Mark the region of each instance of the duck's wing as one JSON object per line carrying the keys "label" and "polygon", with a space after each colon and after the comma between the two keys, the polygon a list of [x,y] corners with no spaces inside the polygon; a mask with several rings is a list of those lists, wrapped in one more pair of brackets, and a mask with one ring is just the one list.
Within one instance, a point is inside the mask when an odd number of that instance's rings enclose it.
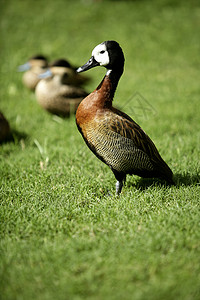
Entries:
{"label": "duck's wing", "polygon": [[144,160],[144,158],[152,164],[153,168],[156,172],[155,173],[156,177],[160,177],[164,178],[170,182],[172,179],[172,172],[171,170],[162,158],[153,142],[140,126],[127,115],[124,113],[116,109],[111,110],[106,116],[106,124],[110,137],[112,136],[113,139],[117,139],[120,143],[125,144],[124,149],[130,153],[135,153],[135,150],[139,151],[140,155],[138,157],[139,160]]}
{"label": "duck's wing", "polygon": [[78,87],[67,85],[63,85],[60,89],[59,94],[60,92],[60,96],[62,96],[66,98],[84,98],[89,95],[88,94],[84,89]]}
{"label": "duck's wing", "polygon": [[133,141],[136,147],[141,150],[148,155],[151,159],[156,160],[160,160],[161,157],[156,147],[152,141],[142,128],[130,117],[126,114],[116,109],[113,109],[114,117],[110,117],[110,130],[116,132],[122,136]]}
{"label": "duck's wing", "polygon": [[86,76],[81,75],[77,73],[76,74],[73,79],[74,80],[73,83],[78,86],[82,86],[82,85],[86,84],[91,81],[91,78]]}

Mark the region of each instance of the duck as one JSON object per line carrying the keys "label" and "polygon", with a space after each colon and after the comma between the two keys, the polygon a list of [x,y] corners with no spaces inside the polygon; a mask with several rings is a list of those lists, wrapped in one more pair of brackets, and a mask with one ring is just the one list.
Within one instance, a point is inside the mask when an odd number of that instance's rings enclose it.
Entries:
{"label": "duck", "polygon": [[57,60],[52,63],[47,71],[39,75],[41,80],[37,85],[35,91],[36,98],[40,106],[44,109],[53,114],[58,115],[62,117],[67,117],[76,111],[79,104],[88,94],[82,87],[78,86],[78,80],[75,79],[74,72],[67,60],[61,59],[63,60]]}
{"label": "duck", "polygon": [[163,180],[170,184],[174,184],[173,177],[173,172],[167,164],[162,158],[153,142],[141,127],[129,116],[125,113],[113,107],[112,103],[119,80],[123,73],[125,58],[121,47],[117,41],[109,40],[101,43],[93,49],[91,58],[82,66],[77,69],[78,74],[98,66],[106,67],[106,73],[102,80],[96,89],[85,98],[80,103],[76,112],[76,123],[79,131],[90,150],[103,162],[110,167],[116,179],[116,195],[119,195],[126,180],[126,175],[136,175],[143,178],[157,178]]}
{"label": "duck", "polygon": [[22,81],[25,86],[29,89],[33,91],[34,91],[40,79],[38,76],[39,74],[44,73],[48,66],[48,62],[47,58],[43,55],[34,55],[24,64],[19,66],[18,69],[19,72],[25,72],[22,78]]}
{"label": "duck", "polygon": [[10,127],[9,123],[1,111],[0,112],[0,143],[4,142],[9,137],[10,133]]}
{"label": "duck", "polygon": [[91,78],[81,75],[76,72],[77,68],[77,67],[71,64],[68,59],[63,58],[59,58],[50,63],[49,66],[50,68],[54,66],[61,67],[65,67],[71,69],[70,84],[74,85],[75,86],[82,86],[88,83],[91,79]]}

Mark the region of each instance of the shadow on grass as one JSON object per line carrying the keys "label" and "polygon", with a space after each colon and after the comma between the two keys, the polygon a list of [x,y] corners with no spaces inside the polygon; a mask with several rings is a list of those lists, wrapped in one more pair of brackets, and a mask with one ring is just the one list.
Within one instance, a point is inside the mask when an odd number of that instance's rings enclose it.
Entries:
{"label": "shadow on grass", "polygon": [[181,173],[183,174],[179,173],[175,174],[174,177],[175,185],[178,186],[178,187],[183,185],[186,186],[194,185],[200,183],[200,175],[196,173],[197,174],[192,174],[188,172],[184,173]]}
{"label": "shadow on grass", "polygon": [[9,143],[13,143],[17,144],[22,140],[26,140],[28,136],[27,134],[23,132],[19,132],[19,131],[13,129],[12,131],[11,129],[11,131],[4,141],[1,142],[0,145],[3,144]]}
{"label": "shadow on grass", "polygon": [[168,184],[164,181],[158,180],[160,179],[150,178],[138,178],[136,182],[132,182],[128,181],[126,182],[126,186],[129,188],[133,187],[138,190],[142,191],[145,190],[150,187],[157,186],[162,186],[169,187],[173,185],[169,184]]}
{"label": "shadow on grass", "polygon": [[130,182],[126,182],[126,186],[129,187],[133,187],[139,190],[144,190],[150,187],[151,186],[159,186],[168,187],[175,186],[173,187],[188,186],[195,185],[199,183],[200,183],[200,175],[196,174],[192,174],[187,172],[187,173],[182,174],[180,173],[174,174],[174,180],[175,184],[169,184],[166,182],[158,179],[152,178],[140,178],[135,182],[133,183],[129,181]]}

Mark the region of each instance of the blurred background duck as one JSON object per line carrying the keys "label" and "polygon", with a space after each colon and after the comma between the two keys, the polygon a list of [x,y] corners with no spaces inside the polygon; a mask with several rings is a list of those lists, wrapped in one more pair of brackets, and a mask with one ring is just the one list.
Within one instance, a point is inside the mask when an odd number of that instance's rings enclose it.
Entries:
{"label": "blurred background duck", "polygon": [[41,107],[51,113],[65,117],[75,112],[79,104],[88,94],[84,89],[79,86],[84,83],[83,82],[80,75],[76,74],[75,71],[67,61],[63,59],[59,59],[50,64],[50,66],[45,73],[39,75],[41,80],[37,85],[35,92],[37,100]]}
{"label": "blurred background duck", "polygon": [[[86,76],[81,75],[76,72],[77,68],[78,67],[73,66],[68,60],[61,58],[56,60],[55,60],[49,64],[49,66],[50,68],[55,66],[60,67],[65,67],[71,69],[70,82],[70,84],[76,86],[80,86],[84,85],[90,81],[90,78]],[[69,83],[69,79],[68,77],[68,81]]]}
{"label": "blurred background duck", "polygon": [[88,62],[77,70],[77,72],[82,72],[90,69],[96,66],[104,66],[107,70],[106,75],[96,89],[80,103],[76,113],[76,121],[78,128],[90,150],[101,160],[110,167],[114,174],[116,179],[116,194],[120,194],[121,190],[126,179],[126,174],[132,174],[147,178],[154,177],[166,180],[169,183],[173,184],[173,174],[170,168],[162,158],[153,142],[149,137],[135,121],[123,112],[113,107],[112,102],[119,80],[123,72],[124,64],[124,55],[122,49],[116,41],[106,41],[96,46],[92,52],[92,56]]}
{"label": "blurred background duck", "polygon": [[35,90],[36,86],[40,80],[40,79],[38,76],[39,74],[44,73],[48,66],[48,61],[46,57],[42,55],[36,55],[32,57],[24,64],[19,66],[18,69],[19,72],[25,72],[23,75],[22,80],[24,85],[31,90]]}
{"label": "blurred background duck", "polygon": [[0,112],[0,143],[4,142],[9,136],[10,134],[10,128],[9,124],[7,120],[3,114],[4,113]]}

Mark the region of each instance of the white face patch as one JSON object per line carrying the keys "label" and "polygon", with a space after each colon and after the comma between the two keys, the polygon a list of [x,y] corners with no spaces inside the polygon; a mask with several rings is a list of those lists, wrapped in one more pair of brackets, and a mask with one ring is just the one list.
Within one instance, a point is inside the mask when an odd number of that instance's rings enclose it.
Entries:
{"label": "white face patch", "polygon": [[96,46],[92,52],[92,55],[95,59],[100,65],[101,66],[105,66],[109,64],[109,55],[107,50],[105,44],[100,44]]}

